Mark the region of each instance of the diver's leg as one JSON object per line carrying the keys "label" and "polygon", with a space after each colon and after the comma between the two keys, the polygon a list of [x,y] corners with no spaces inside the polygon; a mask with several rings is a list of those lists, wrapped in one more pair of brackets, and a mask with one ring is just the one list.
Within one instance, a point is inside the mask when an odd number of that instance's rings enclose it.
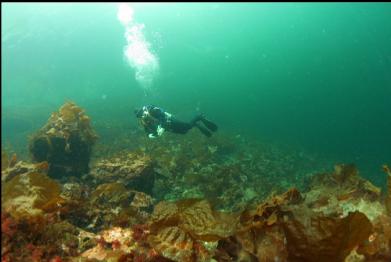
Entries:
{"label": "diver's leg", "polygon": [[201,133],[208,137],[211,137],[212,135],[212,133],[206,128],[202,126],[197,123],[194,125],[199,129]]}
{"label": "diver's leg", "polygon": [[216,132],[218,128],[218,126],[216,124],[205,118],[202,118],[201,120],[204,125],[210,130],[213,132]]}
{"label": "diver's leg", "polygon": [[174,119],[172,120],[171,121],[169,130],[174,133],[185,134],[192,128],[193,128],[194,124],[184,122]]}
{"label": "diver's leg", "polygon": [[204,118],[205,117],[201,114],[197,115],[189,122],[193,125],[193,126],[197,124],[196,123]]}
{"label": "diver's leg", "polygon": [[202,116],[200,115],[201,116],[197,116],[189,123],[184,122],[174,119],[171,120],[170,126],[169,130],[174,133],[185,134],[191,129],[195,126],[196,127],[200,130],[201,133],[208,137],[212,137],[212,133],[206,128],[197,123],[200,120],[202,120]]}
{"label": "diver's leg", "polygon": [[203,114],[202,114],[195,116],[191,122],[194,126],[198,121],[201,121],[210,131],[215,132],[217,131],[218,127],[216,124],[207,119],[206,118]]}
{"label": "diver's leg", "polygon": [[196,127],[200,130],[201,133],[208,137],[211,137],[212,133],[206,128],[202,126],[195,122],[193,123],[188,123],[177,120],[172,120],[169,130],[174,133],[183,134],[185,134],[191,129],[195,126]]}

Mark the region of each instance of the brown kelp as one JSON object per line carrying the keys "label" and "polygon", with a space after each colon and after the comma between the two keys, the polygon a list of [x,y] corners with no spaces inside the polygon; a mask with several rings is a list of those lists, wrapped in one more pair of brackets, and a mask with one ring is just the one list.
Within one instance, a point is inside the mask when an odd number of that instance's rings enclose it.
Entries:
{"label": "brown kelp", "polygon": [[[98,151],[82,165],[90,167],[77,174],[79,162],[58,164],[56,158],[46,157],[56,152],[48,150],[44,158],[39,154],[32,154],[33,163],[21,161],[2,152],[2,261],[238,261],[391,261],[390,182],[386,193],[361,176],[354,164],[336,164],[331,172],[321,168],[325,163],[307,153],[284,149],[277,146],[245,139],[238,135],[220,134],[208,139],[195,132],[190,132],[187,137],[168,135],[158,140],[148,140],[141,132],[130,137],[113,137],[111,145],[99,144],[93,149]],[[83,159],[84,147],[72,146],[72,133],[88,144],[90,154],[97,137],[81,109],[73,103],[66,103],[36,135],[32,141],[46,141],[48,146],[58,138],[62,141],[57,149],[66,155],[68,150]],[[385,165],[383,169],[391,182],[389,168]]]}

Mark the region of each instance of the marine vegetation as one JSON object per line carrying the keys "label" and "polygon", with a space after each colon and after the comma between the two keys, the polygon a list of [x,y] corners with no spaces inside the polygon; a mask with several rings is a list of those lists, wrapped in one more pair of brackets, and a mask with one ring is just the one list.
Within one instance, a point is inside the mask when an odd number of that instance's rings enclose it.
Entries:
{"label": "marine vegetation", "polygon": [[[192,132],[189,140],[169,135],[157,141],[148,141],[141,132],[132,134],[130,139],[121,136],[111,139],[111,144],[100,143],[81,109],[73,103],[66,103],[31,140],[32,163],[23,161],[2,151],[2,195],[1,199],[2,245],[2,261],[252,261],[317,261],[391,261],[391,172],[387,165],[382,166],[387,180],[387,188],[379,188],[360,176],[355,164],[337,164],[330,170],[331,165],[306,153],[223,133],[208,139]],[[73,163],[72,156],[81,160]]]}

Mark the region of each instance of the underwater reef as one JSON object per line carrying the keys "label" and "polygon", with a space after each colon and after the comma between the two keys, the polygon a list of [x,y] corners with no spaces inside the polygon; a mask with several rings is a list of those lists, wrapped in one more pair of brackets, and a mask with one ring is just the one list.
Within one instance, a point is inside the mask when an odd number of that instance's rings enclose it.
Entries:
{"label": "underwater reef", "polygon": [[391,261],[391,171],[387,165],[382,166],[388,185],[382,190],[361,176],[354,164],[335,164],[332,170],[322,169],[327,164],[309,155],[227,134],[218,134],[210,139],[191,131],[187,136],[167,135],[158,140],[148,140],[142,132],[108,138],[111,143],[103,143],[91,126],[91,121],[80,107],[68,101],[48,119],[48,123],[30,139],[31,161],[21,161],[16,155],[2,150],[2,194],[1,198],[2,248],[2,261],[200,261],[309,261],[326,262]]}

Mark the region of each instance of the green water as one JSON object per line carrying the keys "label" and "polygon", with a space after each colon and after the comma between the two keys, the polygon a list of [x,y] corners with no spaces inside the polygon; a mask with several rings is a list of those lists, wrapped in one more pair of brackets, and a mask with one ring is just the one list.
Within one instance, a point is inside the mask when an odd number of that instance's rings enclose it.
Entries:
{"label": "green water", "polygon": [[2,145],[26,147],[28,135],[45,123],[50,114],[68,99],[85,108],[94,122],[111,121],[122,123],[131,136],[132,129],[138,128],[132,109],[151,102],[184,119],[190,119],[198,109],[219,124],[221,133],[231,133],[303,148],[326,158],[342,162],[355,162],[362,173],[379,184],[383,182],[380,166],[391,161],[391,4],[383,3],[181,3],[130,4],[134,12],[134,20],[145,25],[144,33],[159,64],[159,70],[153,76],[153,83],[147,90],[135,79],[135,71],[127,62],[123,54],[126,43],[124,27],[117,18],[118,4],[2,4],[2,81]]}

